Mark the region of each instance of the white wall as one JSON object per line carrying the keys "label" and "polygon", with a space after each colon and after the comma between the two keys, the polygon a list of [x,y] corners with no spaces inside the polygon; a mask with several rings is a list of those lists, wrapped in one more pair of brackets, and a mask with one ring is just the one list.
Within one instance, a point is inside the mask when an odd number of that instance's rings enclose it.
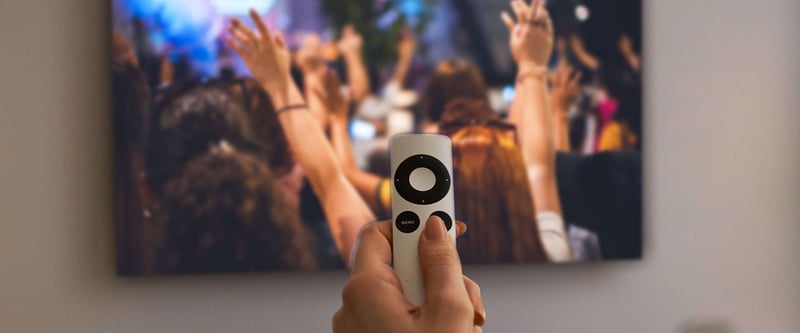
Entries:
{"label": "white wall", "polygon": [[[681,323],[693,318],[726,320],[738,332],[800,332],[800,106],[800,22],[800,4],[795,0],[709,0],[651,1],[646,3],[647,57],[646,260],[594,265],[495,267],[467,269],[482,286],[489,313],[486,332],[676,332]],[[108,0],[64,1],[2,1],[0,9],[0,330],[8,332],[49,331],[72,332],[221,332],[226,331],[325,332],[339,301],[339,289],[346,277],[340,272],[309,274],[262,274],[136,279],[114,277],[112,247],[112,178],[108,54]]]}

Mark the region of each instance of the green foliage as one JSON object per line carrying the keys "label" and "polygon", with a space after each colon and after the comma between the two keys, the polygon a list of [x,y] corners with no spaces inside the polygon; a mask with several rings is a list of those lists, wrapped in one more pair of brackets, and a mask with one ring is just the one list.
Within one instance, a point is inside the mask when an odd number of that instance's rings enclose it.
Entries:
{"label": "green foliage", "polygon": [[[346,24],[351,24],[361,34],[364,42],[363,50],[365,63],[371,67],[379,67],[392,64],[397,60],[396,45],[406,24],[406,20],[403,16],[386,30],[378,30],[377,25],[378,19],[391,10],[398,10],[395,0],[389,1],[381,8],[376,8],[376,0],[321,0],[321,8],[331,21],[338,35]],[[431,9],[438,0],[423,0],[426,10],[422,14],[414,28],[417,34],[423,31],[431,17]]]}

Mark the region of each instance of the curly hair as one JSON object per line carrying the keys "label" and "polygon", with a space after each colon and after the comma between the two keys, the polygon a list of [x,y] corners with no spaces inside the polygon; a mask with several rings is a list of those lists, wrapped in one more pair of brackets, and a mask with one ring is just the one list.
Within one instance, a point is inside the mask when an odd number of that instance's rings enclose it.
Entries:
{"label": "curly hair", "polygon": [[276,175],[280,176],[290,171],[294,163],[290,151],[288,141],[280,124],[270,97],[258,82],[251,78],[238,78],[234,79],[220,79],[208,82],[206,86],[213,87],[226,91],[231,97],[241,102],[244,111],[249,117],[253,132],[263,146],[265,156],[271,168]]}
{"label": "curly hair", "polygon": [[171,273],[248,271],[287,269],[311,269],[316,267],[312,249],[311,235],[302,224],[297,214],[286,208],[286,202],[268,166],[262,159],[243,152],[234,151],[223,143],[206,155],[191,161],[181,173],[166,184],[161,198],[160,219],[163,230],[163,246],[160,270]]}
{"label": "curly hair", "polygon": [[219,89],[200,87],[181,94],[172,99],[160,102],[153,115],[145,151],[145,163],[149,182],[155,193],[160,193],[165,183],[180,172],[189,161],[208,152],[211,146],[224,140],[240,150],[252,152],[260,156],[264,148],[252,132],[250,122],[241,104],[224,91]]}

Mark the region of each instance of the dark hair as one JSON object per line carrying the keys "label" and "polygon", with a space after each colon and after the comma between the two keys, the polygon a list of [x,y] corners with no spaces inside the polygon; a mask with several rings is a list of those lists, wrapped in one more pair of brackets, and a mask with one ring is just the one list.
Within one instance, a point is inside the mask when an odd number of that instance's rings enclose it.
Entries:
{"label": "dark hair", "polygon": [[294,164],[289,148],[288,141],[281,126],[270,97],[258,82],[251,78],[240,78],[236,79],[220,79],[209,82],[205,86],[214,87],[226,91],[230,96],[240,102],[249,119],[253,132],[264,149],[265,157],[275,175],[280,176],[289,172]]}
{"label": "dark hair", "polygon": [[144,205],[140,196],[140,187],[139,176],[142,166],[142,128],[148,113],[149,95],[146,79],[136,66],[128,60],[114,62],[112,68],[112,93],[113,97],[112,108],[115,173],[115,191],[116,243],[117,271],[121,274],[135,274],[141,271],[145,265],[143,251],[145,235],[142,211]]}
{"label": "dark hair", "polygon": [[310,234],[303,226],[297,214],[287,207],[286,201],[269,168],[263,160],[247,153],[234,151],[228,146],[222,144],[206,155],[191,161],[181,173],[166,184],[161,198],[160,219],[163,230],[163,246],[161,271],[175,273],[247,271],[286,269],[311,269],[317,267],[311,252]]}
{"label": "dark hair", "polygon": [[418,119],[439,122],[447,104],[456,98],[461,97],[470,98],[488,101],[486,84],[479,70],[474,65],[467,61],[456,59],[448,59],[439,63],[434,72],[428,81],[420,99]]}
{"label": "dark hair", "polygon": [[161,102],[162,107],[156,109],[153,119],[146,149],[146,167],[149,181],[156,193],[160,193],[165,183],[172,177],[178,174],[189,161],[208,152],[210,147],[224,140],[238,149],[253,152],[260,156],[263,149],[255,138],[241,104],[228,96],[225,92],[218,89],[200,87],[171,100]]}

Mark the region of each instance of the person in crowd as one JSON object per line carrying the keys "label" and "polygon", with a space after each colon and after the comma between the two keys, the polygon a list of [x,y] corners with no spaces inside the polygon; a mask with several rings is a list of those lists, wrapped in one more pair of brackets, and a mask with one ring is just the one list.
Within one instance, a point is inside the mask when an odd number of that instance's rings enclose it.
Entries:
{"label": "person in crowd", "polygon": [[598,151],[638,150],[641,145],[639,141],[641,130],[641,93],[638,89],[622,85],[616,85],[614,89],[608,89],[618,102],[618,106],[615,112],[600,133],[598,144]]}
{"label": "person in crowd", "polygon": [[[176,95],[159,98],[150,123],[145,162],[148,180],[156,195],[160,194],[166,182],[179,173],[186,164],[193,159],[206,153],[211,145],[223,139],[239,149],[264,155],[263,147],[255,136],[241,104],[219,89],[200,87],[185,92],[166,92],[162,95]],[[179,86],[175,90],[182,90]]]}
{"label": "person in crowd", "polygon": [[308,126],[316,121],[308,111],[308,105],[297,87],[292,80],[290,72],[290,55],[285,41],[280,33],[272,35],[258,14],[252,10],[251,15],[256,24],[258,33],[250,29],[237,19],[232,20],[229,30],[228,41],[245,62],[255,78],[270,96],[280,122],[296,160],[304,169],[317,196],[320,200],[342,260],[348,263],[359,230],[367,223],[376,220],[372,212],[346,178],[331,147],[328,143],[323,130],[318,126]]}
{"label": "person in crowd", "polygon": [[341,36],[337,44],[338,49],[344,60],[351,98],[356,105],[360,105],[369,94],[371,89],[370,81],[368,71],[363,59],[362,48],[363,50],[363,38],[355,29],[352,25],[346,25],[342,30]]}
{"label": "person in crowd", "polygon": [[553,26],[543,1],[534,1],[530,6],[520,0],[516,0],[511,3],[516,20],[504,11],[502,18],[510,33],[510,45],[511,53],[518,67],[518,74],[515,88],[517,93],[512,105],[509,121],[517,127],[519,145],[528,173],[528,179],[533,197],[533,205],[542,239],[550,260],[555,261],[568,261],[573,259],[566,235],[566,228],[563,220],[556,175],[556,158],[553,125],[547,82],[547,65],[553,49]]}
{"label": "person in crowd", "polygon": [[429,79],[421,95],[417,115],[419,131],[434,133],[438,131],[438,123],[448,103],[458,97],[478,99],[488,102],[487,87],[484,79],[477,67],[468,61],[459,59],[446,59],[439,63],[434,72]]}
{"label": "person in crowd", "polygon": [[561,65],[550,76],[551,91],[550,96],[552,115],[554,123],[553,127],[554,131],[555,144],[557,151],[567,152],[571,151],[571,147],[569,131],[569,116],[570,110],[575,104],[582,92],[582,88],[580,84],[582,74],[578,71],[567,65]]}
{"label": "person in crowd", "polygon": [[120,274],[136,274],[142,272],[145,259],[142,255],[147,244],[144,226],[145,214],[146,186],[143,175],[144,169],[142,128],[146,122],[150,99],[146,79],[131,58],[132,54],[129,50],[121,53],[121,60],[114,60],[112,70],[112,94],[113,104],[114,150],[117,208],[116,212],[117,228],[117,266]]}
{"label": "person in crowd", "polygon": [[[318,263],[320,268],[340,268],[345,266],[340,259],[319,200],[316,196],[301,165],[296,162],[291,154],[286,137],[277,117],[275,110],[269,97],[258,82],[251,78],[240,78],[232,80],[220,80],[209,82],[205,86],[213,86],[224,90],[234,98],[241,101],[253,130],[260,143],[265,149],[265,155],[279,185],[283,190],[289,205],[289,209],[299,211],[302,221],[313,233],[317,241]],[[312,88],[317,80],[313,79],[309,81]]]}
{"label": "person in crowd", "polygon": [[[460,238],[458,248],[463,264],[476,264],[547,261],[548,257],[543,247],[535,211],[526,166],[515,140],[516,129],[513,125],[500,121],[494,112],[482,100],[458,99],[450,103],[442,117],[440,131],[452,137],[455,202],[455,216],[470,223],[472,232]],[[553,257],[568,257],[568,253],[557,256]]]}
{"label": "person in crowd", "polygon": [[175,176],[166,183],[160,197],[161,207],[159,224],[163,229],[164,246],[160,255],[159,271],[173,273],[249,271],[284,269],[317,269],[312,249],[314,245],[313,238],[300,221],[297,212],[286,208],[285,198],[265,160],[248,152],[238,151],[223,139],[214,145],[208,153],[192,160]]}

